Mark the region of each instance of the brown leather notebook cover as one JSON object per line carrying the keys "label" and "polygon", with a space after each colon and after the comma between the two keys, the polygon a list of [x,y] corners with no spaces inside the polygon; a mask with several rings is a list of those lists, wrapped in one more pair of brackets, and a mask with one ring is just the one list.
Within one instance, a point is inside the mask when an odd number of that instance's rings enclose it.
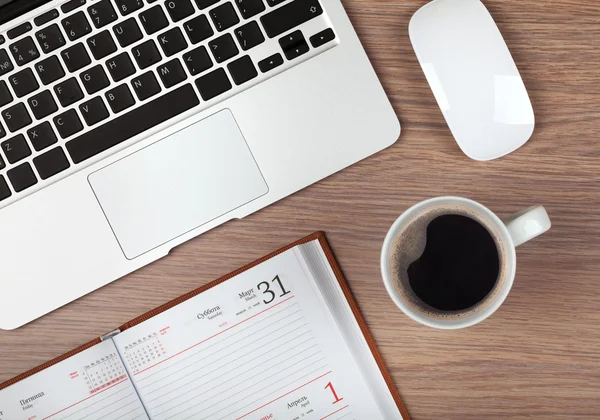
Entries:
{"label": "brown leather notebook cover", "polygon": [[[340,268],[326,239],[324,232],[316,232],[263,257],[220,278],[175,299],[148,312],[122,325],[118,330],[123,331],[149,319],[185,301],[234,277],[239,274],[272,258],[298,245],[318,240],[339,283],[366,340],[387,385],[402,415],[404,420],[410,420],[410,416],[401,399],[398,391],[394,384],[391,376],[385,365],[382,357],[377,348],[373,338]],[[0,385],[1,390],[68,358],[101,342],[100,337],[92,341],[5,382]]]}

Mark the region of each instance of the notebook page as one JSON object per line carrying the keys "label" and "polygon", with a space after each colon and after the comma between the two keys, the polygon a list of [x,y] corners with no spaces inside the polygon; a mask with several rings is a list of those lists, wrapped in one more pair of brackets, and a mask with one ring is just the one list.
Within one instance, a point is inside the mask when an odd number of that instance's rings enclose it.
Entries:
{"label": "notebook page", "polygon": [[148,418],[117,352],[113,342],[109,340],[92,347],[42,371],[0,391],[0,420],[48,420],[143,420]]}
{"label": "notebook page", "polygon": [[220,420],[313,419],[344,420],[363,419],[378,420],[383,418],[350,352],[317,288],[311,286],[312,279],[299,263],[299,254],[292,249],[253,268],[114,337],[115,342],[150,417],[157,420]]}
{"label": "notebook page", "polygon": [[374,355],[361,330],[358,320],[354,315],[331,265],[319,241],[313,241],[297,247],[297,252],[301,254],[300,260],[306,271],[310,272],[314,279],[318,279],[318,294],[322,296],[327,305],[337,322],[338,327],[343,336],[363,374],[365,380],[386,419],[399,419],[403,418],[402,414],[378,365]]}

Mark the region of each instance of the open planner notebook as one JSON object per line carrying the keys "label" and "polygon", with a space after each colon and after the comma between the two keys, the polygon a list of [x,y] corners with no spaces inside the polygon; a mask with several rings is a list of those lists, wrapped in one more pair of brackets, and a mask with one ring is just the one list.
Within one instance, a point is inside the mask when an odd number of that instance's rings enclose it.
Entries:
{"label": "open planner notebook", "polygon": [[393,384],[340,270],[322,233],[315,233],[258,261],[135,319],[108,335],[91,342],[35,369],[0,385],[0,420],[34,419],[111,420],[155,419],[160,420],[240,420],[294,419],[311,420],[377,420],[408,419],[408,415]]}

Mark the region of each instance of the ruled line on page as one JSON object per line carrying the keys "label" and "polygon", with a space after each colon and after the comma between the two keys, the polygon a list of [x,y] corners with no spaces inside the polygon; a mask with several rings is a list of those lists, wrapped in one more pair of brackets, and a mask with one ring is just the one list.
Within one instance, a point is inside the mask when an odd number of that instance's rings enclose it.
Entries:
{"label": "ruled line on page", "polygon": [[235,324],[230,327],[213,335],[169,357],[134,374],[136,376],[165,362],[196,347],[201,344],[210,340],[250,320],[262,314],[263,313],[273,309],[295,297],[296,296],[292,296],[288,298],[247,318]]}
{"label": "ruled line on page", "polygon": [[324,420],[342,411],[348,407],[350,405],[347,405],[343,407],[338,409],[335,411],[321,418],[320,420]]}
{"label": "ruled line on page", "polygon": [[[148,400],[148,405],[154,401],[166,396],[190,384],[191,382],[182,385],[157,397],[153,400]],[[212,380],[208,380],[190,389],[186,393],[180,394],[180,397],[184,395],[213,381]],[[239,375],[242,375],[261,366],[257,365],[243,372],[239,373]],[[155,409],[171,401],[169,400],[165,402],[154,406],[151,409]],[[220,375],[223,376],[232,372],[242,366],[239,366],[231,370]],[[288,360],[283,360],[283,361],[271,366],[278,366]],[[304,352],[304,350],[290,357],[292,358]],[[318,345],[316,344],[306,350],[312,349]],[[314,354],[322,352],[320,350]],[[279,355],[286,353],[284,352]],[[308,357],[312,357],[312,355]]]}
{"label": "ruled line on page", "polygon": [[[119,407],[118,407],[112,411],[105,414],[103,414],[98,418],[105,419],[107,418],[115,420],[113,419],[115,418],[109,417],[113,414],[121,410],[126,407],[130,406],[130,405],[135,403],[139,403],[139,401],[136,397],[136,399],[126,404]],[[104,407],[104,408],[95,412],[87,414],[83,417],[81,417],[77,420],[89,420],[91,415],[93,415],[106,408],[111,407],[109,408],[114,408],[113,404],[110,406]]]}
{"label": "ruled line on page", "polygon": [[[127,416],[138,410],[140,410],[141,407],[137,407],[132,410],[112,420],[118,420],[122,419],[126,416]],[[133,419],[140,417],[141,415],[139,416],[137,416]],[[142,414],[144,414],[143,412]],[[131,420],[133,420],[132,418]]]}
{"label": "ruled line on page", "polygon": [[[177,362],[163,368],[160,372],[167,371],[169,377],[172,377],[178,373],[186,371],[191,367],[197,364],[197,360],[175,371],[171,371],[172,367],[178,364]],[[163,388],[166,384],[164,382],[164,376],[152,382],[139,387],[141,393],[153,385],[160,383]],[[248,338],[255,338],[251,332],[248,336],[243,337],[236,341],[229,344],[229,347],[233,347]],[[268,330],[266,335],[258,337],[258,338],[250,343],[245,344],[248,346],[258,343],[270,334]],[[293,320],[287,325],[292,325],[300,321],[304,321],[304,324],[298,328],[305,326],[306,322],[302,316],[301,316]],[[206,360],[213,356],[222,352],[222,348],[208,355],[203,356],[201,360]],[[241,348],[221,357],[221,359],[243,349]],[[209,347],[213,348],[219,344],[223,344],[223,341],[219,341]],[[208,347],[194,354],[196,356],[210,348]],[[271,324],[272,326],[285,319],[284,318]],[[293,313],[295,314],[301,312],[298,311]],[[185,359],[189,360],[190,356]],[[276,341],[278,338],[271,341]],[[156,391],[151,391],[149,394]]]}
{"label": "ruled line on page", "polygon": [[[265,397],[265,396],[278,391],[289,386],[302,379],[313,374],[314,373],[327,367],[326,364],[290,382],[278,389],[274,391],[269,392],[268,394],[264,395],[257,400],[255,402]],[[237,409],[220,418],[219,420],[230,419],[232,414],[252,404],[252,402],[243,407]],[[260,392],[262,390],[259,390],[245,397],[230,405],[232,406],[247,398]],[[210,418],[219,412],[225,410],[222,409],[206,417],[199,420],[206,420]],[[191,415],[190,417],[185,417],[183,420],[191,419]],[[314,380],[304,385],[303,386],[308,384],[314,382]],[[284,395],[285,396],[294,391],[294,390]],[[198,414],[201,412],[197,412],[192,415]],[[315,380],[320,379],[316,378]],[[321,376],[325,376],[325,374]],[[294,389],[296,390],[300,388]]]}
{"label": "ruled line on page", "polygon": [[[188,355],[178,360],[172,364],[164,368],[151,373],[147,375],[142,378],[136,380],[138,384],[146,380],[151,377],[161,373],[161,372],[165,370],[169,370],[175,365],[185,361],[195,356],[199,353],[211,348],[220,343],[216,343],[208,346],[194,353]],[[251,326],[255,326],[284,312],[292,308],[297,308],[299,304],[295,303],[278,311],[263,318],[251,325]],[[245,329],[233,333],[228,336],[227,335],[227,339],[249,331]],[[301,312],[298,308],[297,310],[288,316]],[[280,321],[284,319],[283,317],[282,319],[275,322],[271,326]],[[248,335],[252,334],[251,331]],[[186,367],[181,369],[185,369]]]}
{"label": "ruled line on page", "polygon": [[[222,369],[232,366],[231,372],[243,365],[248,367],[248,363],[243,358],[252,357],[252,365],[261,363],[261,359],[266,355],[273,364],[283,353],[276,352],[284,346],[298,348],[307,346],[315,338],[307,326],[306,321],[302,316],[287,324],[291,326],[290,331],[285,331],[268,341],[265,341],[273,332],[262,337],[262,340],[247,342],[239,339],[236,343],[237,347],[231,351],[223,354],[224,348],[196,361],[198,368],[190,371],[179,371],[180,377],[167,371],[156,387],[150,390],[148,386],[138,388],[138,391],[148,406],[153,409],[154,402],[165,395],[165,389],[168,393],[193,384],[195,381],[202,380],[216,376],[220,378],[230,373]],[[253,339],[254,335],[248,335],[244,340]],[[161,396],[151,396],[157,392],[163,392]],[[296,322],[302,322],[302,325],[295,326]],[[253,343],[258,344],[257,348],[253,348]],[[268,351],[261,351],[266,347]],[[259,350],[261,354],[254,354]],[[235,360],[231,357],[236,354]],[[174,399],[180,398],[184,393]],[[219,367],[215,368],[218,363]],[[229,347],[233,347],[230,343]]]}
{"label": "ruled line on page", "polygon": [[[48,416],[43,418],[43,420],[47,420],[76,406],[109,390],[112,389],[121,384],[128,381],[128,378],[114,384],[107,388],[97,393],[79,401],[52,414]],[[103,400],[106,400],[128,388],[123,388],[123,389],[113,393],[108,397]],[[79,410],[79,412],[81,411],[83,410]]]}
{"label": "ruled line on page", "polygon": [[[236,418],[236,420],[239,420],[261,409],[282,398],[314,382],[331,373],[330,371],[325,373],[302,385],[297,387],[286,393],[251,411],[241,416]],[[231,413],[226,416],[218,420],[224,419],[234,413]],[[278,390],[282,389],[283,387],[279,389]],[[308,376],[308,374],[304,376]],[[244,408],[246,407],[241,407]]]}
{"label": "ruled line on page", "polygon": [[[192,388],[190,388],[185,392],[176,397],[169,399],[167,402],[173,401],[184,396],[197,389],[214,381],[214,379],[210,379]],[[216,385],[213,383],[211,390],[216,388],[232,380],[237,378],[242,377],[243,374],[255,369],[261,365],[259,364],[256,366],[254,366],[221,383]],[[153,400],[147,402],[147,404],[152,410],[160,406],[164,405],[164,403],[158,404],[151,407],[151,403],[161,398],[170,394],[176,390],[174,389],[158,397]],[[316,344],[295,354],[288,359],[292,359],[299,355],[301,355],[308,350],[314,349],[317,345]],[[266,368],[263,372],[270,370],[273,366],[277,366],[281,364],[281,363],[274,364],[267,369]],[[218,376],[219,378],[225,376],[226,372]],[[320,348],[315,354],[321,352]],[[243,364],[237,367],[243,367]],[[230,374],[233,370],[229,372]]]}
{"label": "ruled line on page", "polygon": [[[202,401],[197,404],[200,404],[204,402],[210,401],[213,398],[211,397],[212,398],[208,398],[203,401]],[[306,358],[307,359],[314,356],[316,353],[311,355]],[[321,359],[317,361],[321,361],[324,359]],[[269,378],[264,378],[267,379]],[[303,360],[305,360],[304,358]],[[209,406],[208,408],[210,408]]]}
{"label": "ruled line on page", "polygon": [[[90,404],[84,408],[69,414],[64,417],[62,417],[62,420],[68,419],[70,417],[81,412],[82,411],[84,411],[89,408],[106,400],[111,398],[115,395],[122,392],[127,390],[127,388],[124,388],[120,390],[104,396],[105,397],[101,399]],[[126,398],[129,396],[133,394],[133,392],[124,397],[122,398]],[[118,383],[114,385],[118,385],[120,383]]]}
{"label": "ruled line on page", "polygon": [[[216,402],[212,405],[208,407],[203,407],[202,410],[206,410],[227,400],[237,396],[259,384],[264,383],[265,380],[275,377],[282,373],[287,373],[285,369],[263,378],[240,390],[237,390],[234,394]],[[172,418],[189,410],[190,409],[214,399],[214,395],[187,407],[182,411],[165,418],[167,420]],[[195,399],[198,395],[195,396],[185,401],[179,402],[177,406],[170,408],[159,413],[153,413],[153,417],[161,416],[167,412],[177,408]],[[322,361],[325,358],[322,358],[293,372],[278,380],[282,380],[290,377],[304,370],[312,364]],[[245,379],[230,387],[229,391],[237,386],[247,383],[247,379]],[[240,401],[254,395],[254,393],[244,396]],[[260,392],[264,388],[274,384],[272,384],[261,387],[256,393]]]}
{"label": "ruled line on page", "polygon": [[[275,350],[286,345],[289,342],[291,342],[310,333],[312,333],[308,330],[289,340],[289,341],[271,349],[264,353],[255,357],[257,358],[261,357],[266,354],[270,351]],[[144,393],[145,398],[149,398],[150,395],[176,383],[183,378],[179,378],[169,383],[167,383],[160,387],[150,392]],[[191,374],[196,373],[200,371],[209,367],[208,365],[204,365],[187,375],[185,376],[190,376]],[[228,363],[203,374],[203,376],[207,376],[217,371],[221,368],[227,364]],[[232,355],[243,349],[241,348],[222,357],[223,359]],[[271,344],[276,341],[286,336],[288,334],[285,334],[266,344]],[[173,390],[176,390],[195,381],[193,380],[179,386]],[[299,344],[303,344],[315,338],[311,337]],[[221,374],[224,375],[238,368],[237,366],[230,371]],[[161,397],[153,397],[153,400],[159,398]],[[152,400],[147,401],[152,403]],[[172,378],[172,375],[168,376]]]}
{"label": "ruled line on page", "polygon": [[[109,406],[111,406],[120,402],[130,397],[136,393],[132,392],[127,395],[126,396],[119,399],[110,403],[110,405],[105,406],[96,410],[96,411],[89,413],[84,414],[88,416],[92,415],[104,409]],[[92,404],[91,404],[84,408],[68,415],[62,418],[61,420],[63,420],[67,419],[72,416],[86,410],[96,403]],[[125,390],[127,390],[127,388],[123,388],[122,390],[117,392],[112,395],[111,396],[111,397]],[[106,398],[102,400],[104,401]]]}

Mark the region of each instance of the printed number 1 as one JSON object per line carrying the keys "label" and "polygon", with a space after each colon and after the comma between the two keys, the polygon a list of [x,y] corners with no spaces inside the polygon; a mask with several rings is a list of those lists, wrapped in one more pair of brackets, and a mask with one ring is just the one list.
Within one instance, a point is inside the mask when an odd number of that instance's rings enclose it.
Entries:
{"label": "printed number 1", "polygon": [[329,382],[325,387],[325,389],[329,388],[331,391],[335,400],[332,404],[335,404],[343,400],[343,398],[339,398],[331,382]]}

